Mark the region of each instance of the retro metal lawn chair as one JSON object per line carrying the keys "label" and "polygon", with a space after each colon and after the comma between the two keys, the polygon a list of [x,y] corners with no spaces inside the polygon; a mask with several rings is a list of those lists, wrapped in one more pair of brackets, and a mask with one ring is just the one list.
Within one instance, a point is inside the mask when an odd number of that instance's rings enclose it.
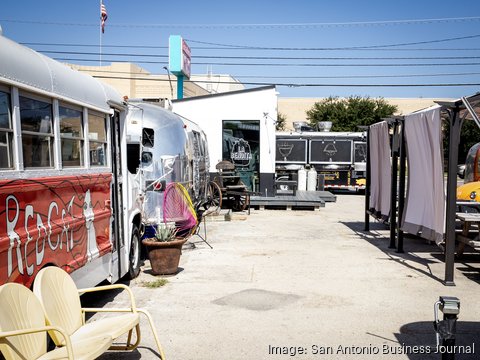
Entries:
{"label": "retro metal lawn chair", "polygon": [[[78,289],[69,274],[57,267],[46,267],[38,273],[34,283],[33,291],[44,307],[47,325],[62,327],[74,342],[96,335],[108,336],[113,340],[128,333],[126,344],[114,345],[110,346],[109,350],[133,350],[139,345],[141,338],[139,323],[140,319],[139,314],[144,314],[147,318],[162,360],[166,360],[161,346],[150,314],[145,310],[137,308],[132,291],[128,286],[121,284],[99,286],[92,288]],[[130,308],[81,308],[80,294],[109,290],[118,289],[127,291],[130,299]],[[94,321],[85,322],[85,316],[86,312],[112,312],[117,314]],[[49,332],[52,339],[57,346],[65,346],[65,341],[54,332]],[[132,344],[132,336],[134,328],[136,333],[136,341]]]}
{"label": "retro metal lawn chair", "polygon": [[184,238],[187,238],[194,234],[198,225],[197,215],[187,190],[180,183],[172,182],[167,185],[164,195],[163,206],[163,220],[165,223],[174,222],[177,230],[177,236]]}
{"label": "retro metal lawn chair", "polygon": [[[57,326],[47,325],[43,308],[37,297],[25,286],[15,283],[8,283],[0,286],[0,350],[6,360],[31,359],[52,359],[87,360],[96,358],[108,350],[112,343],[111,337],[105,336],[97,336],[85,333],[83,340],[73,340],[64,330]],[[62,341],[65,346],[47,352],[47,331],[54,334]]]}

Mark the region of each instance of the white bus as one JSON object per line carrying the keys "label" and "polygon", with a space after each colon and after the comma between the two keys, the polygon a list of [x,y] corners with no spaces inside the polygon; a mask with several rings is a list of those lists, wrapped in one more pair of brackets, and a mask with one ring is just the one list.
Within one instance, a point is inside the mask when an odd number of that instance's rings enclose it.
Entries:
{"label": "white bus", "polygon": [[120,95],[111,88],[90,77],[12,41],[0,35],[0,283],[17,282],[30,286],[39,270],[46,266],[57,266],[69,272],[79,287],[93,286],[105,280],[114,282],[124,276],[135,277],[139,271],[140,251],[138,230],[141,223],[140,207],[132,180],[133,175],[128,173],[126,157],[126,107]]}

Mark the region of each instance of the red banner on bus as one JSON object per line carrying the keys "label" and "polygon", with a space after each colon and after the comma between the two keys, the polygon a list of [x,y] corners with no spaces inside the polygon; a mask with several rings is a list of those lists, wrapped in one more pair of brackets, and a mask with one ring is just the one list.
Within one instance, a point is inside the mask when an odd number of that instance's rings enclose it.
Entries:
{"label": "red banner on bus", "polygon": [[110,190],[112,175],[109,173],[89,175],[0,180],[0,284],[7,282],[19,282],[29,286],[37,272],[43,267],[49,265],[59,266],[70,272],[107,253],[112,251],[112,241],[110,236],[111,214]]}

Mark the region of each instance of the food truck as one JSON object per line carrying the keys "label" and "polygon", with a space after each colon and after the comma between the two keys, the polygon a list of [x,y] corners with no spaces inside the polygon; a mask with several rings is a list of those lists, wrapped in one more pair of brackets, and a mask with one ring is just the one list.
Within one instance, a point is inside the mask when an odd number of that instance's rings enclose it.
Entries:
{"label": "food truck", "polygon": [[[314,174],[315,178],[313,184],[320,184],[314,188],[319,189],[324,181],[324,187],[328,189],[341,189],[360,190],[365,189],[366,167],[366,136],[364,132],[296,131],[292,132],[276,132],[276,169],[277,177],[287,177],[291,180],[298,179],[298,190],[306,190],[302,178],[306,170],[311,170],[308,175]],[[312,183],[311,178],[308,183]]]}

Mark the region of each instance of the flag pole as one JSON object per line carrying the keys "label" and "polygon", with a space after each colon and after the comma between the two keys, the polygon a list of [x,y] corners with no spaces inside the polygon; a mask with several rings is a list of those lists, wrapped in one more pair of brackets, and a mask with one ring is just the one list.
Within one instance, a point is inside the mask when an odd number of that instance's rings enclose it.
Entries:
{"label": "flag pole", "polygon": [[100,44],[100,66],[102,66],[102,20],[103,22],[101,10],[102,8],[102,0],[100,0],[100,24],[99,28]]}

